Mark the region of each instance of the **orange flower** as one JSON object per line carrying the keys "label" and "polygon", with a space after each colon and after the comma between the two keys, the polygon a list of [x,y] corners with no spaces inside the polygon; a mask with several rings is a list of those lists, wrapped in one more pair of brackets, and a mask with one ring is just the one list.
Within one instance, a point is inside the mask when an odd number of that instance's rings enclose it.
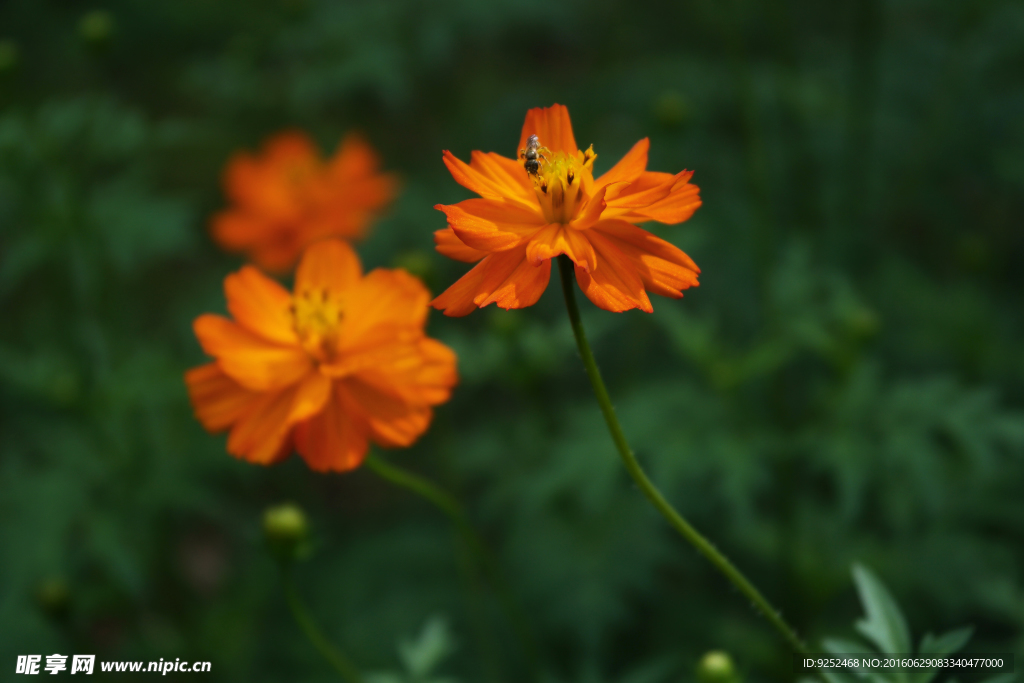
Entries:
{"label": "orange flower", "polygon": [[539,169],[529,174],[523,161],[474,150],[468,165],[444,150],[443,160],[457,182],[481,196],[452,205],[435,205],[448,216],[448,227],[434,233],[438,251],[456,260],[479,263],[431,303],[450,316],[461,316],[493,302],[506,310],[534,305],[548,284],[551,258],[565,253],[575,264],[576,278],[583,292],[599,307],[616,312],[637,308],[652,312],[647,292],[679,299],[684,289],[697,285],[698,266],[680,249],[633,224],[652,220],[670,224],[687,220],[701,204],[697,187],[688,182],[693,172],[673,174],[646,171],[649,139],[640,140],[615,166],[595,180],[593,176],[594,149],[578,150],[566,106],[532,109],[527,113],[518,148],[525,149],[530,135],[539,136]]}
{"label": "orange flower", "polygon": [[240,152],[228,162],[224,179],[226,192],[234,206],[212,218],[212,231],[215,241],[226,250],[243,252],[257,265],[266,270],[283,272],[292,266],[307,245],[323,237],[334,236],[350,239],[362,237],[376,212],[392,199],[396,191],[395,177],[378,172],[379,160],[373,149],[358,136],[348,135],[332,159],[322,160],[312,142],[301,132],[286,132],[268,140],[260,157]]}
{"label": "orange flower", "polygon": [[197,418],[211,433],[230,429],[227,450],[233,455],[258,464],[269,464],[287,457],[294,447],[314,470],[350,470],[363,462],[370,440],[382,446],[409,446],[426,430],[432,418],[432,406],[445,402],[457,380],[455,353],[424,333],[430,295],[421,282],[405,271],[378,269],[363,277],[358,257],[347,243],[334,239],[318,242],[307,249],[298,268],[293,295],[250,265],[225,278],[228,309],[234,320],[206,313],[195,320],[194,329],[204,350],[217,360],[188,371],[185,378]]}

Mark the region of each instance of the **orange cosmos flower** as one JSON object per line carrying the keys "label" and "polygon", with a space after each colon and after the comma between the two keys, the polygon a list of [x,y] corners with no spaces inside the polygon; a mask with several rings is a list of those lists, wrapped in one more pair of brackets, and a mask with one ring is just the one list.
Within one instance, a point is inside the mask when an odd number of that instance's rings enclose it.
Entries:
{"label": "orange cosmos flower", "polygon": [[438,251],[457,260],[480,263],[431,303],[450,316],[461,316],[493,302],[505,309],[534,305],[549,282],[551,258],[565,253],[575,264],[576,278],[583,292],[599,307],[616,312],[637,308],[651,313],[648,292],[679,299],[684,289],[697,285],[698,266],[682,250],[634,225],[651,220],[672,224],[687,220],[701,204],[697,187],[689,183],[692,172],[673,174],[646,171],[648,139],[640,140],[617,164],[599,178],[593,178],[594,149],[578,150],[567,108],[557,104],[549,108],[538,108],[528,111],[518,147],[525,149],[532,134],[540,139],[536,173],[527,173],[524,159],[510,159],[494,153],[473,152],[468,165],[444,150],[443,160],[457,182],[481,196],[449,206],[434,207],[446,213],[449,227],[434,233]]}
{"label": "orange cosmos flower", "polygon": [[325,237],[334,236],[350,239],[362,237],[375,214],[392,199],[396,191],[396,181],[393,176],[379,173],[379,158],[371,147],[355,134],[347,136],[332,159],[323,161],[308,137],[299,132],[285,132],[269,140],[260,156],[238,153],[228,163],[224,179],[226,192],[234,206],[212,218],[212,232],[215,240],[225,250],[243,252],[256,264],[266,270],[282,272],[290,268],[308,244]]}
{"label": "orange cosmos flower", "polygon": [[250,265],[225,278],[228,309],[235,320],[208,314],[198,317],[193,325],[203,349],[217,360],[189,371],[185,378],[197,418],[211,432],[230,430],[227,449],[233,455],[258,464],[271,464],[297,450],[312,469],[345,471],[359,466],[371,441],[383,446],[409,446],[426,430],[432,418],[432,407],[447,400],[457,380],[455,353],[424,333],[430,295],[421,282],[405,271],[377,269],[363,277],[358,257],[347,243],[332,239],[313,244],[305,253],[298,268],[292,294]]}

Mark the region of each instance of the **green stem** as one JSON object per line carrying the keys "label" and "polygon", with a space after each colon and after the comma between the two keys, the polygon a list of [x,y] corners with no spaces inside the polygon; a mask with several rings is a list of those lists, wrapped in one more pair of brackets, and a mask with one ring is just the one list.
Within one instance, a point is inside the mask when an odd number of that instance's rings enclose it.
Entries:
{"label": "green stem", "polygon": [[539,662],[536,646],[525,617],[518,605],[496,562],[470,522],[463,507],[454,497],[423,477],[408,471],[370,453],[364,462],[368,468],[389,482],[412,491],[432,503],[448,516],[462,537],[465,543],[482,567],[491,583],[497,591],[501,603],[528,659],[535,681],[539,676]]}
{"label": "green stem", "polygon": [[343,679],[349,683],[363,683],[363,679],[358,669],[349,659],[331,644],[319,629],[306,609],[295,588],[291,575],[291,568],[287,566],[282,566],[282,578],[284,591],[287,603],[295,620],[313,645]]}
{"label": "green stem", "polygon": [[628,472],[646,497],[669,523],[743,593],[785,638],[797,652],[806,654],[808,650],[795,632],[749,580],[717,549],[673,508],[646,475],[629,446],[618,419],[585,334],[575,296],[573,263],[564,254],[558,257],[562,285],[568,314],[583,364],[614,443]]}

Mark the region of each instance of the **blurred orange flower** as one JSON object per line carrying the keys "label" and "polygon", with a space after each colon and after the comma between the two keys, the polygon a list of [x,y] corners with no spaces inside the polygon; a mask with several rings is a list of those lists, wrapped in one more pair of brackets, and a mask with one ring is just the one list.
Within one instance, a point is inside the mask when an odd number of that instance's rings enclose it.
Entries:
{"label": "blurred orange flower", "polygon": [[[578,150],[566,106],[558,105],[528,111],[520,138],[520,160],[474,151],[468,165],[444,150],[443,160],[457,182],[481,196],[452,205],[435,205],[447,215],[448,227],[434,233],[438,251],[456,260],[479,263],[431,303],[450,316],[461,316],[493,302],[506,310],[534,305],[548,284],[551,258],[565,253],[575,264],[576,278],[583,292],[599,307],[616,312],[637,308],[652,312],[647,292],[679,299],[684,289],[697,285],[698,266],[683,251],[633,224],[652,220],[670,224],[687,220],[701,204],[697,187],[689,183],[692,172],[673,174],[646,171],[649,139],[640,140],[619,162],[596,180],[593,176],[594,149]],[[537,160],[533,173],[526,171],[531,158],[523,154],[535,134]]]}
{"label": "blurred orange flower", "polygon": [[268,271],[283,272],[293,265],[307,245],[325,237],[335,236],[350,239],[362,237],[375,214],[393,199],[398,185],[393,176],[378,172],[380,161],[374,150],[358,136],[347,135],[332,158],[324,162],[309,138],[301,132],[287,132],[270,139],[258,157],[244,152],[235,155],[227,165],[224,178],[225,190],[233,206],[212,219],[212,232],[215,240],[225,250],[243,252],[258,266]]}
{"label": "blurred orange flower", "polygon": [[211,432],[230,430],[227,451],[253,463],[271,464],[297,450],[312,469],[344,471],[357,467],[365,457],[370,440],[382,446],[409,446],[426,430],[432,418],[432,406],[445,402],[457,380],[455,353],[424,333],[430,294],[419,280],[403,270],[376,269],[363,277],[358,257],[347,243],[331,238],[308,247],[298,268],[293,294],[249,265],[224,280],[229,312],[235,320],[206,313],[195,320],[194,330],[204,350],[217,360],[188,371],[185,378],[197,419]]}

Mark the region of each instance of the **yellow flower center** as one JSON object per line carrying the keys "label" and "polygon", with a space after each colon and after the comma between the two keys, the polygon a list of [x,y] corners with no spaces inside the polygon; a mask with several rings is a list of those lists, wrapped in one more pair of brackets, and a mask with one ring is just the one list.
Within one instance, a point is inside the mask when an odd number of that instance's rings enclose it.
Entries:
{"label": "yellow flower center", "polygon": [[344,315],[340,301],[325,289],[307,289],[293,297],[292,310],[294,328],[304,349],[316,360],[325,362],[333,359],[339,336],[340,325]]}
{"label": "yellow flower center", "polygon": [[593,179],[593,162],[596,156],[591,146],[588,150],[569,154],[564,152],[546,153],[539,159],[540,166],[536,175],[531,175],[535,191],[546,220],[550,223],[558,223],[567,224],[575,218],[581,205],[586,198]]}

